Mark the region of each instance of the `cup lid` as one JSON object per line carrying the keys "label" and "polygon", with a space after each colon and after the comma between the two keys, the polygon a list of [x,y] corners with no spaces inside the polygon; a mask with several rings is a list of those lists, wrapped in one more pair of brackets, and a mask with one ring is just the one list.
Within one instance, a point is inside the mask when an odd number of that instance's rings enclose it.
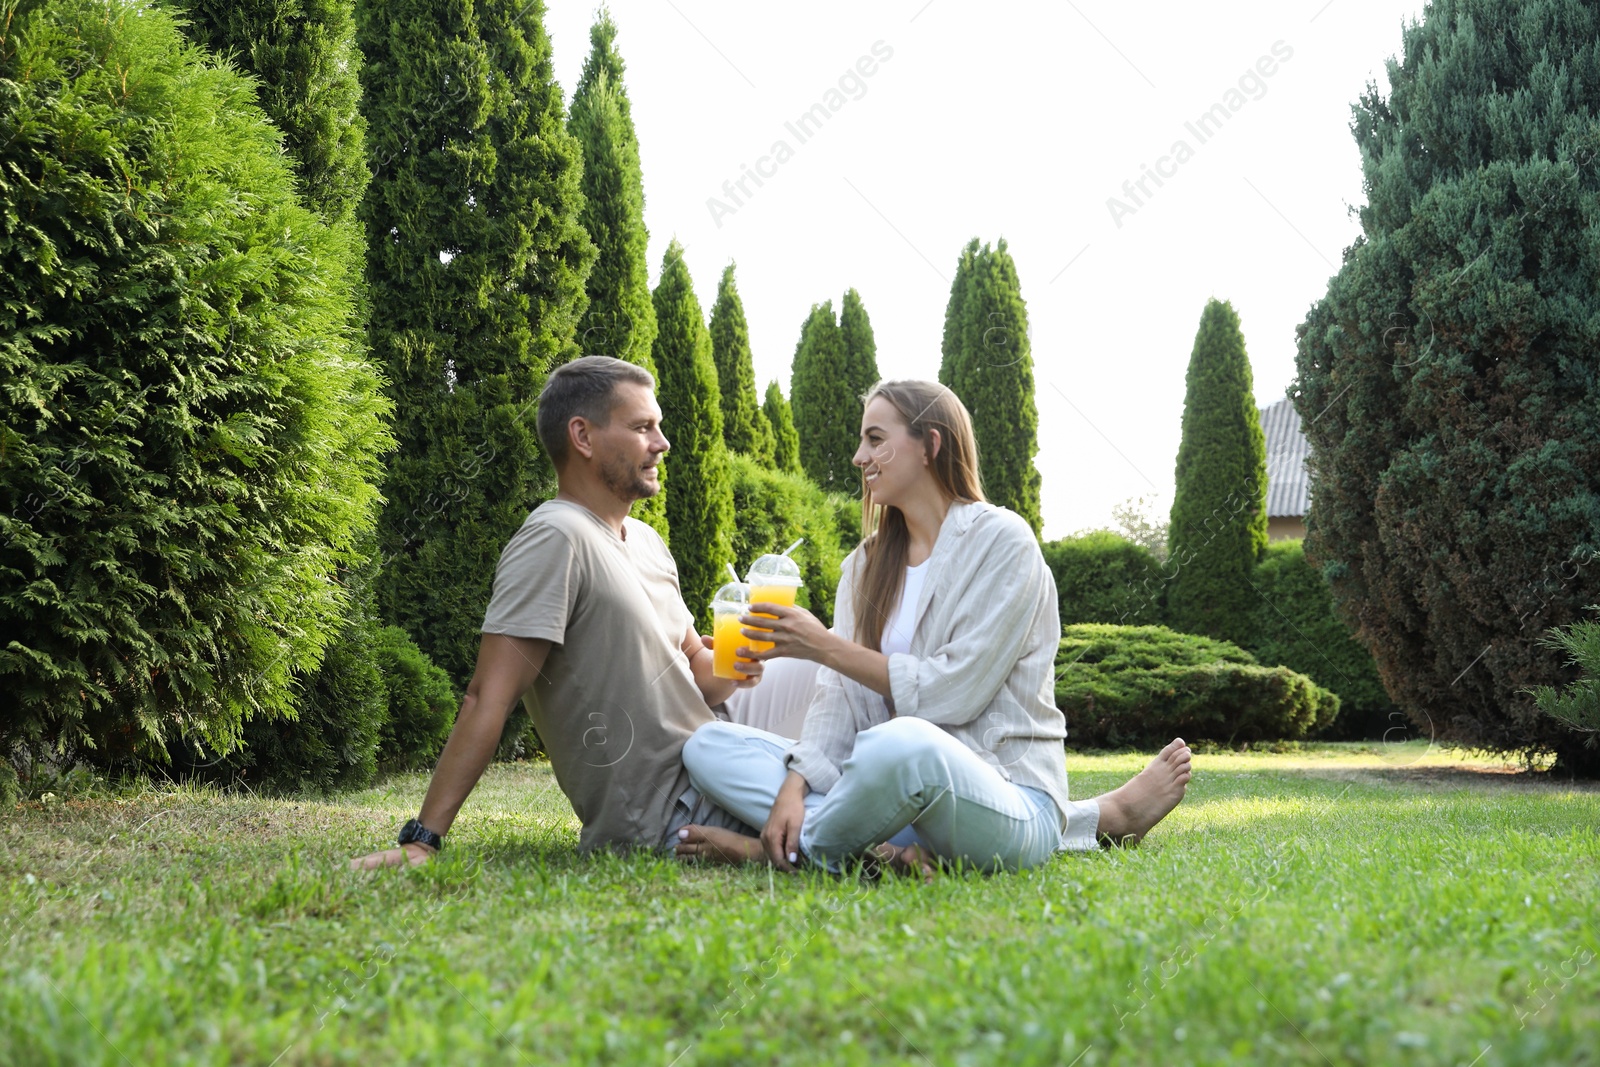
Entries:
{"label": "cup lid", "polygon": [[730,582],[725,584],[717,590],[712,599],[714,604],[719,603],[725,603],[737,605],[742,605],[750,603],[749,587],[743,583]]}
{"label": "cup lid", "polygon": [[788,556],[776,554],[767,554],[759,557],[751,566],[746,580],[751,584],[790,585],[798,586],[802,584],[800,568],[797,562]]}

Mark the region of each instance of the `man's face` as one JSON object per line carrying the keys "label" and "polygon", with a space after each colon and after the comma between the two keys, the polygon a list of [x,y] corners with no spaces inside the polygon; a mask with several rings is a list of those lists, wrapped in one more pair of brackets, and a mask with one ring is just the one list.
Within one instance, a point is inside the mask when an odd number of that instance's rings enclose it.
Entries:
{"label": "man's face", "polygon": [[661,411],[650,388],[642,384],[623,383],[615,390],[615,403],[606,426],[589,428],[599,475],[604,485],[621,500],[631,501],[654,496],[661,490],[658,463],[671,446],[661,431]]}

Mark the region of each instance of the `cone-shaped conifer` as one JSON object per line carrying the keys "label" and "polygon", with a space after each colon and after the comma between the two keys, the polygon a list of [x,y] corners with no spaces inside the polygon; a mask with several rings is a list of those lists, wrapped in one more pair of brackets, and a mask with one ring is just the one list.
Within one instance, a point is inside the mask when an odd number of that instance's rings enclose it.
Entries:
{"label": "cone-shaped conifer", "polygon": [[723,436],[718,380],[708,333],[681,247],[675,239],[667,250],[653,299],[658,328],[653,354],[659,377],[658,399],[663,413],[663,429],[672,446],[665,461],[672,469],[673,490],[668,500],[668,515],[683,598],[702,625],[710,627],[710,597],[726,580],[726,564],[732,561],[733,511],[729,459]]}

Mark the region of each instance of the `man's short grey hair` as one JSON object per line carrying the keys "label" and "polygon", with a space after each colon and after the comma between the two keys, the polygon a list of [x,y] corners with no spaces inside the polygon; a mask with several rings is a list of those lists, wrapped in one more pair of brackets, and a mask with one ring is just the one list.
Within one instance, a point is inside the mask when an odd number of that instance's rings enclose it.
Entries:
{"label": "man's short grey hair", "polygon": [[555,465],[562,465],[570,452],[568,426],[572,417],[582,417],[599,427],[607,426],[616,403],[616,388],[623,383],[641,384],[654,390],[655,380],[644,368],[610,356],[592,355],[576,359],[559,367],[550,374],[538,400],[537,431],[543,447]]}

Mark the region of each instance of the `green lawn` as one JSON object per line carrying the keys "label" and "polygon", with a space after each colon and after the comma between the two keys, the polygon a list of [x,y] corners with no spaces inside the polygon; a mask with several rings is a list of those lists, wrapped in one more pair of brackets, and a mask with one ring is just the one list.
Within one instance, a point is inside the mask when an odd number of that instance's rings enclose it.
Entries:
{"label": "green lawn", "polygon": [[[1461,1065],[1600,1063],[1600,791],[1438,751],[1408,765],[1375,748],[1316,746],[1294,753],[1199,754],[1188,800],[1141,848],[1062,858],[1023,876],[945,878],[933,886],[682,867],[654,857],[577,859],[575,822],[545,765],[497,765],[466,807],[444,860],[423,870],[351,875],[342,861],[383,841],[417,808],[426,778],[409,775],[335,802],[269,801],[190,790],[31,803],[0,820],[6,947],[0,966],[0,1064],[537,1064],[880,1063],[1420,1064]],[[1115,786],[1143,762],[1133,755],[1068,755],[1074,796]]]}

